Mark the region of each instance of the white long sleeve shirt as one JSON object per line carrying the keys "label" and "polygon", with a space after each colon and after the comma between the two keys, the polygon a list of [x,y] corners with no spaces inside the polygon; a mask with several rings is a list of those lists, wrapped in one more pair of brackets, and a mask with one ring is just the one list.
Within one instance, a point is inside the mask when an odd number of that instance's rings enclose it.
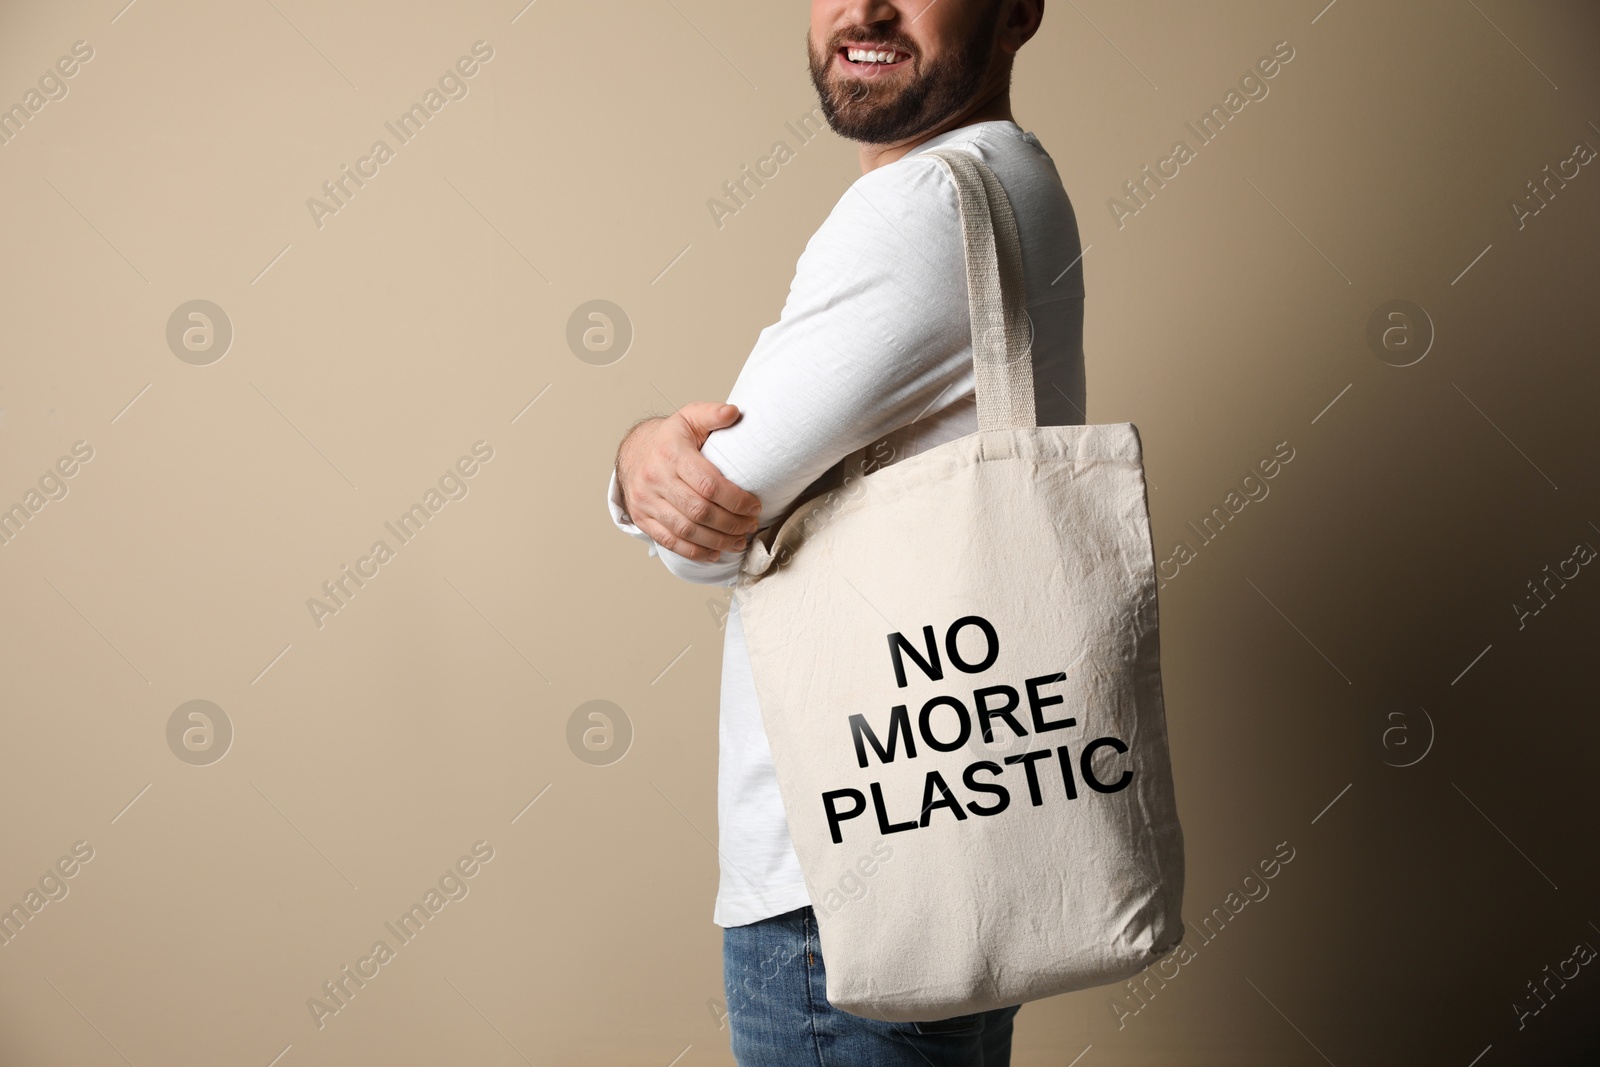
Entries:
{"label": "white long sleeve shirt", "polygon": [[[1009,120],[967,125],[934,138],[894,162],[868,172],[851,185],[804,249],[779,320],[763,330],[726,399],[743,413],[736,425],[710,433],[702,454],[728,478],[760,499],[762,529],[781,517],[805,489],[852,451],[887,438],[895,461],[978,430],[963,239],[955,184],[940,164],[920,154],[933,147],[955,146],[987,162],[1004,187],[1018,221],[1033,343],[1036,408],[1041,426],[1085,422],[1081,334],[1084,292],[1075,215],[1054,164],[1036,139]],[[736,602],[726,620],[719,734],[718,819],[720,882],[712,921],[723,927],[746,925],[811,903],[787,828]],[[695,562],[656,545],[625,514],[613,471],[608,492],[609,513],[620,530],[647,542],[673,575],[695,583],[733,585],[744,554],[724,551],[719,562]]]}

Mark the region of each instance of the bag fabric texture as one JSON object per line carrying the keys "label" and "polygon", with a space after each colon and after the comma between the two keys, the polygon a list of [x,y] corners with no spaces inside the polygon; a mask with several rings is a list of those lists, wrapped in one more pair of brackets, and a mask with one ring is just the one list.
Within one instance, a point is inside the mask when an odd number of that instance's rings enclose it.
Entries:
{"label": "bag fabric texture", "polygon": [[945,1019],[1122,980],[1166,955],[1182,940],[1183,840],[1175,805],[1161,684],[1156,579],[1140,440],[1133,424],[1036,426],[1030,341],[1016,223],[1002,186],[989,168],[970,154],[950,149],[926,152],[952,173],[959,194],[969,288],[979,429],[967,436],[872,470],[867,447],[848,457],[751,545],[734,588],[786,816],[818,922],[831,1004],[854,1014],[896,1022]]}

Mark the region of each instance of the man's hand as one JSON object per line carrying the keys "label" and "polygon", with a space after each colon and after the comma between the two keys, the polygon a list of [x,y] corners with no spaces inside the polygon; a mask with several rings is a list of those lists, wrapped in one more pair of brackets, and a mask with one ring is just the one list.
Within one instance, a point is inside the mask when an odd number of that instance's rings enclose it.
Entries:
{"label": "man's hand", "polygon": [[619,447],[616,468],[624,506],[633,522],[657,544],[687,559],[717,561],[721,550],[741,552],[757,527],[761,504],[758,498],[727,479],[699,451],[712,431],[735,423],[741,414],[734,405],[698,401],[687,405],[668,417],[645,420],[630,430]]}

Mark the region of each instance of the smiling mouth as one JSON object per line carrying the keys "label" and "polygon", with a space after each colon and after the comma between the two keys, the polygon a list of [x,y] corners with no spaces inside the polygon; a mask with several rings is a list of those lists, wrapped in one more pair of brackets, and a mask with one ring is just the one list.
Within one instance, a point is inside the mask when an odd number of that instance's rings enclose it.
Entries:
{"label": "smiling mouth", "polygon": [[885,47],[870,47],[842,46],[837,53],[841,66],[854,73],[875,74],[892,69],[896,69],[907,63],[911,57],[909,53],[897,49]]}

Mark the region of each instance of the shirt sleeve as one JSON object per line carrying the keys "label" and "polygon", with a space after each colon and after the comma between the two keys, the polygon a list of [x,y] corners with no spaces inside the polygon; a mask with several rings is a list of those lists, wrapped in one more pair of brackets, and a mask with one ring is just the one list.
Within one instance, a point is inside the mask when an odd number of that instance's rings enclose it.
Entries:
{"label": "shirt sleeve", "polygon": [[[801,255],[780,320],[763,330],[726,400],[742,411],[738,423],[710,433],[701,452],[726,477],[762,500],[761,529],[783,516],[803,490],[844,457],[902,427],[973,395],[972,353],[964,251],[957,194],[953,180],[934,159],[913,155],[863,175],[850,187]],[[717,562],[694,561],[657,545],[657,554],[673,575],[694,583],[727,585],[735,582],[745,553],[725,551]]]}

